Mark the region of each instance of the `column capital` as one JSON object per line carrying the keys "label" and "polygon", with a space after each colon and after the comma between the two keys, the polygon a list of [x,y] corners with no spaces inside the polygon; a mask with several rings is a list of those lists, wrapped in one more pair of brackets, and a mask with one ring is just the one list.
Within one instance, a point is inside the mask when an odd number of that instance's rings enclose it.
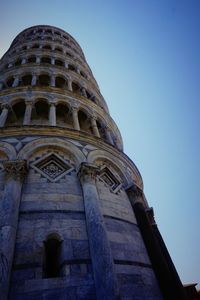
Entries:
{"label": "column capital", "polygon": [[95,114],[92,114],[90,117],[91,120],[97,121],[97,118]]}
{"label": "column capital", "polygon": [[25,100],[25,104],[28,105],[33,106],[34,104],[34,100]]}
{"label": "column capital", "polygon": [[147,208],[146,211],[148,217],[151,224],[152,225],[156,225],[156,222],[154,216],[154,212],[153,207],[149,207],[151,208]]}
{"label": "column capital", "polygon": [[137,186],[138,185],[133,184],[131,185],[126,188],[126,190],[130,197],[131,203],[133,205],[137,204],[135,203],[140,203],[144,206],[145,204],[143,200],[144,195],[142,189]]}
{"label": "column capital", "polygon": [[2,103],[1,105],[1,109],[7,109],[7,110],[11,109],[11,106],[7,103]]}
{"label": "column capital", "polygon": [[127,192],[130,193],[135,197],[143,197],[143,190],[135,184],[131,184],[133,185],[129,185],[126,189]]}
{"label": "column capital", "polygon": [[78,105],[71,105],[71,111],[73,112],[74,111],[78,111],[79,107]]}
{"label": "column capital", "polygon": [[8,178],[13,177],[11,178],[23,180],[25,176],[27,173],[27,164],[26,160],[5,160],[7,161],[3,161],[3,163],[4,169],[6,173],[6,177]]}
{"label": "column capital", "polygon": [[48,106],[55,106],[56,104],[56,102],[52,100],[51,101],[50,100],[48,104],[50,105]]}
{"label": "column capital", "polygon": [[98,175],[100,170],[98,169],[100,168],[95,165],[90,163],[84,162],[82,162],[79,168],[78,172],[78,176],[81,182],[91,182],[96,180],[97,175]]}

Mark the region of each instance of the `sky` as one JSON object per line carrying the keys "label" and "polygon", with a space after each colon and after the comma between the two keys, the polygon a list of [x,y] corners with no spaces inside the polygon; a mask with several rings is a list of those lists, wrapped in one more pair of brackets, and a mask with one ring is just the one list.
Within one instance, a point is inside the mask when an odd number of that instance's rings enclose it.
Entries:
{"label": "sky", "polygon": [[15,36],[21,31],[30,26],[41,24],[53,25],[70,33],[78,42],[82,48],[109,108],[111,115],[120,129],[124,143],[124,151],[134,162],[139,169],[144,181],[144,191],[149,204],[154,208],[155,218],[181,279],[183,283],[200,283],[200,237],[199,233],[200,223],[200,138],[199,134],[200,122],[200,0],[100,0],[68,0],[46,1],[14,0],[10,1],[0,0],[0,58],[7,49]]}

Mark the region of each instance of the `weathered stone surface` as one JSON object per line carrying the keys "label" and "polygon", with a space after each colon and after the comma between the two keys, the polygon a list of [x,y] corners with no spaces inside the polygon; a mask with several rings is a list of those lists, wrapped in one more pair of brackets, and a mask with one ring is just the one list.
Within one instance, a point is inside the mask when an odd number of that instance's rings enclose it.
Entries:
{"label": "weathered stone surface", "polygon": [[[133,184],[141,191],[143,186],[141,175],[134,164],[124,153],[120,132],[109,114],[108,109],[79,45],[72,37],[60,29],[49,26],[37,26],[26,30],[18,36],[0,62],[0,102],[2,109],[0,116],[0,212],[0,286],[6,276],[6,287],[0,296],[1,300],[95,300],[126,300],[130,299],[149,300],[161,300],[162,298],[130,201],[125,188]],[[18,169],[12,165],[12,161],[27,161],[28,171],[22,185],[21,175],[26,168]],[[13,178],[7,183],[5,160]],[[49,255],[55,263],[53,275],[47,272],[52,266],[49,262]],[[10,286],[8,282],[12,266]],[[48,249],[49,241],[53,242]],[[8,285],[10,292],[7,298]],[[51,249],[55,251],[51,257]]]}

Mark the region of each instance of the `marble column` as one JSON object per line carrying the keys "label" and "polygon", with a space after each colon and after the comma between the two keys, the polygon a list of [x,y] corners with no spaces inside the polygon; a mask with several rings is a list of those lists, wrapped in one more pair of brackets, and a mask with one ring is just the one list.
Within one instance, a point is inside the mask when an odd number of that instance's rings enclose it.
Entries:
{"label": "marble column", "polygon": [[13,87],[17,87],[19,84],[19,77],[17,76],[15,76],[14,79],[12,86]]}
{"label": "marble column", "polygon": [[21,65],[22,63],[22,65],[25,64],[26,64],[27,60],[27,58],[23,58],[22,61]]}
{"label": "marble column", "polygon": [[49,125],[52,126],[56,126],[56,110],[55,103],[50,103],[49,116]]}
{"label": "marble column", "polygon": [[54,75],[52,75],[51,78],[50,82],[50,86],[55,87],[55,80],[56,80]]}
{"label": "marble column", "polygon": [[164,257],[158,242],[155,236],[149,219],[146,211],[147,207],[143,199],[143,191],[135,185],[133,185],[127,189],[128,196],[136,217],[137,223],[144,241],[150,260],[162,293],[164,299],[169,300],[173,300],[177,299],[175,295],[175,292],[173,288],[173,281],[171,277],[171,274],[166,261]]}
{"label": "marble column", "polygon": [[80,73],[80,69],[77,65],[76,70],[76,71],[79,75]]}
{"label": "marble column", "polygon": [[71,108],[72,112],[73,126],[75,130],[79,130],[80,132],[80,126],[78,116],[78,109],[77,107],[73,107]]}
{"label": "marble column", "polygon": [[161,250],[169,269],[171,275],[172,288],[174,292],[174,299],[181,299],[185,300],[187,299],[185,290],[184,290],[183,286],[176,269],[174,265],[170,255],[157,225],[154,218],[154,213],[153,208],[148,208],[146,211],[148,217],[152,227],[156,240],[157,240]]}
{"label": "marble column", "polygon": [[91,125],[93,133],[95,136],[100,138],[100,134],[97,126],[96,118],[95,117],[91,117]]}
{"label": "marble column", "polygon": [[27,170],[26,162],[23,160],[17,160],[13,161],[4,161],[3,164],[5,172],[5,183],[3,195],[2,199],[0,203],[0,290],[1,300],[7,300],[8,298],[9,286],[13,260],[16,237],[18,222],[19,208],[21,196],[21,192],[23,180],[26,174]]}
{"label": "marble column", "polygon": [[51,64],[54,65],[55,65],[55,58],[53,56],[51,59]]}
{"label": "marble column", "polygon": [[83,96],[87,98],[87,96],[86,89],[84,87],[81,87],[80,92],[82,97]]}
{"label": "marble column", "polygon": [[111,300],[118,299],[118,291],[113,259],[109,242],[99,201],[99,197],[96,186],[96,178],[99,171],[99,168],[92,164],[86,163],[82,163],[80,168],[78,174],[82,187],[84,202],[86,221],[88,236],[91,257],[96,291],[96,295],[98,300]]}
{"label": "marble column", "polygon": [[104,128],[107,141],[112,145],[114,145],[113,139],[112,138],[110,129],[107,127]]}
{"label": "marble column", "polygon": [[41,59],[38,55],[36,58],[36,63],[39,64],[40,64]]}
{"label": "marble column", "polygon": [[69,91],[72,91],[72,82],[71,78],[68,78],[67,81],[67,87]]}
{"label": "marble column", "polygon": [[34,74],[32,76],[31,86],[35,86],[37,82],[37,76],[38,75]]}
{"label": "marble column", "polygon": [[26,106],[25,112],[24,116],[23,125],[30,125],[31,121],[31,116],[32,112],[33,102],[31,101],[27,101],[25,102]]}
{"label": "marble column", "polygon": [[2,111],[0,117],[0,128],[4,127],[5,124],[8,116],[8,114],[10,107],[7,103],[3,103],[1,107],[2,107]]}

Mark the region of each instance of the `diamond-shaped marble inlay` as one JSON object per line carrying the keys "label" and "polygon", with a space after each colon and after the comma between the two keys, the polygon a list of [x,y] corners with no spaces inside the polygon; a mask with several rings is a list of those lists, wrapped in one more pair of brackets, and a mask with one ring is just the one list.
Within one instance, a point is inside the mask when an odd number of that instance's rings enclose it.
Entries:
{"label": "diamond-shaped marble inlay", "polygon": [[31,166],[41,174],[49,179],[49,180],[54,182],[58,180],[65,175],[70,172],[74,169],[71,165],[61,158],[61,157],[54,153],[50,153],[50,154],[35,161]]}
{"label": "diamond-shaped marble inlay", "polygon": [[103,182],[107,185],[114,191],[120,186],[121,186],[120,182],[119,181],[107,167],[104,167],[101,171],[100,173],[100,177]]}

